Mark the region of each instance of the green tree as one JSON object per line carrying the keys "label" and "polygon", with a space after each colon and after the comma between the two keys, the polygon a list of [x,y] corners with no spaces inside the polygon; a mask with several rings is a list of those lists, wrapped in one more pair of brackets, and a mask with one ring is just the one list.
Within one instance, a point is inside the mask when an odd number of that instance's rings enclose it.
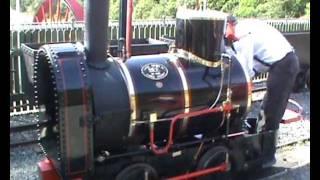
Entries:
{"label": "green tree", "polygon": [[197,1],[198,0],[178,0],[177,3],[180,7],[181,6],[193,9],[196,7]]}
{"label": "green tree", "polygon": [[108,3],[110,3],[109,6],[109,19],[112,20],[118,20],[119,18],[119,12],[120,0],[112,0]]}
{"label": "green tree", "polygon": [[292,17],[297,18],[305,14],[305,9],[308,2],[311,2],[308,0],[286,0],[283,5],[283,9],[288,17]]}
{"label": "green tree", "polygon": [[221,10],[225,12],[236,14],[237,16],[246,18],[247,17],[272,18],[294,18],[302,16],[307,12],[306,7],[307,9],[307,4],[311,0],[208,0],[208,7],[211,9]]}
{"label": "green tree", "polygon": [[10,0],[10,7],[13,9],[15,9],[16,5],[16,0]]}
{"label": "green tree", "polygon": [[222,6],[221,10],[228,13],[234,14],[234,12],[236,12],[239,5],[239,0],[229,0]]}
{"label": "green tree", "polygon": [[218,10],[222,9],[225,4],[231,0],[208,0],[208,8],[211,9]]}
{"label": "green tree", "polygon": [[152,8],[155,6],[156,6],[157,2],[154,0],[138,0],[138,1],[134,8],[134,19],[146,19],[150,17]]}
{"label": "green tree", "polygon": [[258,5],[257,8],[258,13],[259,17],[270,18],[297,18],[304,15],[306,6],[308,0],[286,0],[282,1],[278,0],[274,0],[268,1],[266,0],[266,1]]}
{"label": "green tree", "polygon": [[235,10],[235,14],[240,17],[257,17],[258,13],[257,9],[256,8],[259,4],[259,0],[240,0],[238,8]]}
{"label": "green tree", "polygon": [[176,15],[177,9],[177,5],[178,5],[176,0],[166,0],[162,1],[166,11],[166,16],[168,17],[172,17],[173,19]]}
{"label": "green tree", "polygon": [[166,15],[166,11],[164,6],[162,5],[158,5],[155,7],[153,7],[150,13],[150,17],[149,15],[148,19],[161,19],[165,17]]}
{"label": "green tree", "polygon": [[158,4],[152,8],[150,15],[152,19],[158,19],[166,17],[173,18],[175,18],[177,9],[177,4],[176,0],[160,0]]}
{"label": "green tree", "polygon": [[[26,12],[31,14],[35,14],[39,8],[43,1],[44,0],[20,0],[20,12]],[[10,0],[10,5],[12,9],[16,9],[16,0]]]}
{"label": "green tree", "polygon": [[267,18],[283,18],[286,16],[286,12],[283,9],[283,7],[284,1],[274,0],[270,0],[272,1],[267,1],[263,3],[260,3],[257,7],[258,17]]}
{"label": "green tree", "polygon": [[310,3],[309,1],[306,5],[305,11],[305,15],[308,16],[310,16]]}

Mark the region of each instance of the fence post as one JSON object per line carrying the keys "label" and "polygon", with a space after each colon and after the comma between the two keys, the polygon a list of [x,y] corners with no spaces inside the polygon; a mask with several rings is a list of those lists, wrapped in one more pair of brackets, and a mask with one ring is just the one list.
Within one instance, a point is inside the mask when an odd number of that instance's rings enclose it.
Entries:
{"label": "fence post", "polygon": [[[22,91],[21,70],[21,57],[22,56],[18,55],[17,59],[18,63],[17,64],[18,68],[17,66],[18,80],[18,91],[19,93],[23,93]],[[20,23],[18,24],[17,33],[17,50],[20,50],[21,41],[20,40]],[[20,9],[20,0],[16,0],[16,10],[17,14],[20,14],[21,10]]]}

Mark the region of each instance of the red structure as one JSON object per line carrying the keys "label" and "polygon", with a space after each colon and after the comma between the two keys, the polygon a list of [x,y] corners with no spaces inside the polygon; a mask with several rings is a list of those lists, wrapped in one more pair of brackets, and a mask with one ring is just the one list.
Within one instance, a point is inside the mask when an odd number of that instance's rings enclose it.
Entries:
{"label": "red structure", "polygon": [[70,17],[73,17],[75,21],[83,21],[84,19],[84,10],[82,5],[76,0],[44,0],[42,4],[39,8],[35,16],[33,21],[36,22],[66,22],[71,20],[72,18]]}

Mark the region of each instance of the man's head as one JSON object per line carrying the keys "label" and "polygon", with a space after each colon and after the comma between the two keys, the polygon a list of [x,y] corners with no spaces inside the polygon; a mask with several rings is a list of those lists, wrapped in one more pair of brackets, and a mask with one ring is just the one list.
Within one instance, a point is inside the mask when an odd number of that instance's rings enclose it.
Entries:
{"label": "man's head", "polygon": [[233,41],[237,41],[238,39],[235,35],[235,27],[237,23],[237,20],[235,16],[231,15],[230,14],[227,18],[227,27],[225,36],[228,40]]}
{"label": "man's head", "polygon": [[227,16],[227,23],[234,24],[234,25],[237,24],[237,18],[233,15],[231,14]]}

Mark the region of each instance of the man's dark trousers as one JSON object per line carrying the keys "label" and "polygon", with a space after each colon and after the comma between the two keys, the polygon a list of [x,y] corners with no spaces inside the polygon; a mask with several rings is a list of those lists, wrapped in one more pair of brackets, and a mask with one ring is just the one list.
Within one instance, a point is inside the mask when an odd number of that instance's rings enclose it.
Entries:
{"label": "man's dark trousers", "polygon": [[267,135],[264,144],[266,145],[265,150],[265,161],[262,167],[269,167],[275,163],[276,161],[275,157],[279,125],[281,120],[285,112],[289,97],[295,82],[296,77],[300,69],[299,62],[297,57],[294,52],[290,52],[282,59],[272,64],[269,70],[269,73],[267,81],[267,91],[263,101],[262,109],[264,110],[265,122],[265,130],[268,131],[272,130],[273,132]]}
{"label": "man's dark trousers", "polygon": [[300,69],[299,62],[298,58],[294,52],[290,52],[282,59],[272,64],[269,70],[269,73],[267,81],[267,90],[266,94],[264,98],[263,107],[265,118],[265,124],[266,122],[265,130],[278,130],[280,122],[284,114],[290,94],[294,85],[296,77]]}

